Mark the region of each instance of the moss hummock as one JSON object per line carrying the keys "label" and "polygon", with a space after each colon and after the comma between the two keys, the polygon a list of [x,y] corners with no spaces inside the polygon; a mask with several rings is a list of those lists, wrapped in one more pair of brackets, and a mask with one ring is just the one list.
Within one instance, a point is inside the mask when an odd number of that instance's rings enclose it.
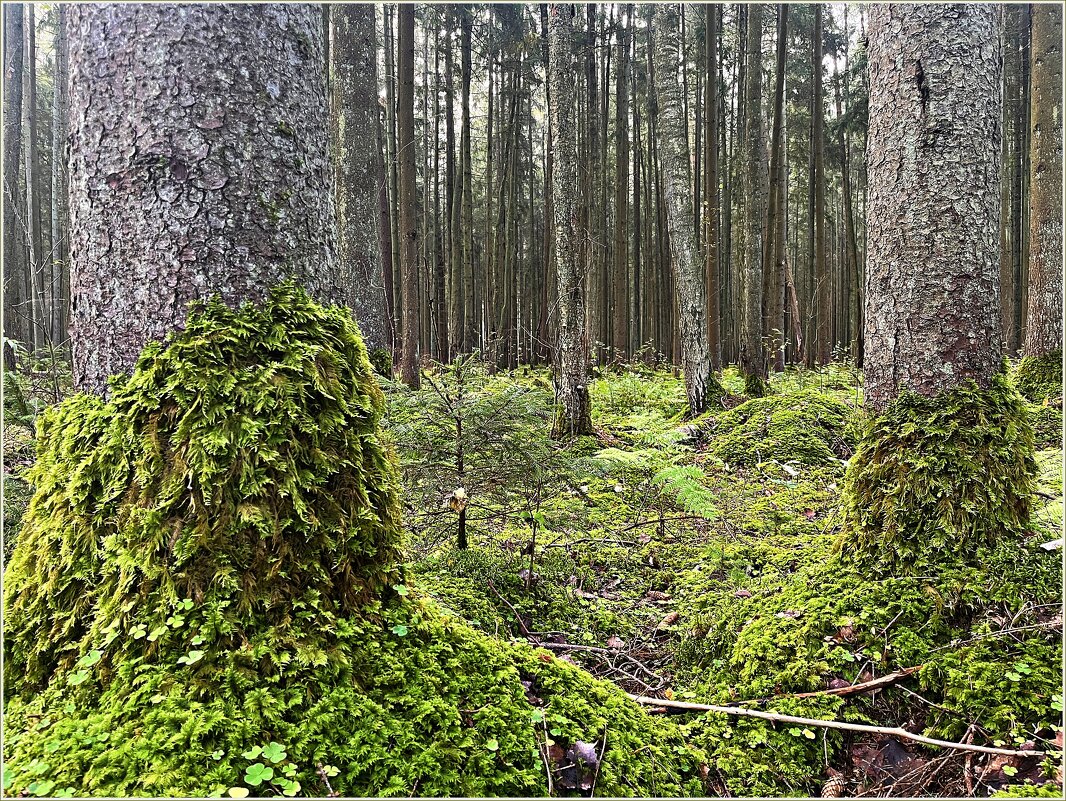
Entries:
{"label": "moss hummock", "polygon": [[1028,525],[1035,474],[1033,434],[1026,405],[1003,373],[996,376],[989,389],[980,389],[973,382],[931,397],[905,392],[871,423],[848,467],[843,495],[844,526],[839,546],[845,559],[878,575],[920,575],[950,563],[979,563],[979,554],[1007,538],[1021,539]]}
{"label": "moss hummock", "polygon": [[1062,350],[1058,350],[1041,356],[1031,356],[1022,358],[1017,367],[1014,376],[1015,384],[1022,395],[1032,402],[1039,403],[1048,398],[1061,397],[1063,392]]}
{"label": "moss hummock", "polygon": [[[110,400],[80,394],[45,414],[39,426],[38,459],[29,476],[36,490],[5,578],[5,791],[34,794],[196,796],[246,792],[255,795],[429,795],[538,795],[547,791],[546,737],[563,749],[608,738],[596,789],[610,795],[702,794],[700,751],[686,745],[676,725],[655,722],[617,689],[530,647],[503,643],[456,621],[405,581],[395,467],[378,431],[383,402],[366,351],[348,311],[318,306],[290,283],[273,291],[264,305],[230,309],[215,301],[197,310],[183,331],[145,349],[131,377],[114,381]],[[565,771],[552,761],[557,790]]]}
{"label": "moss hummock", "polygon": [[712,436],[708,452],[730,465],[749,466],[772,459],[782,462],[793,461],[809,465],[822,465],[849,455],[852,441],[847,424],[851,411],[848,406],[828,396],[808,389],[750,400],[699,425],[701,430]]}

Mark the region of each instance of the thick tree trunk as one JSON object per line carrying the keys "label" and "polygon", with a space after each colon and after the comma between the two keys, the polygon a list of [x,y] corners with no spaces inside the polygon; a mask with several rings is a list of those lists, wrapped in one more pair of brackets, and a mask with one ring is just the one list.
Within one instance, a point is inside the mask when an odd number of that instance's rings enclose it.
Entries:
{"label": "thick tree trunk", "polygon": [[573,45],[573,23],[571,5],[549,4],[549,62],[548,79],[551,85],[551,104],[549,110],[549,123],[555,151],[553,182],[553,211],[555,235],[555,262],[558,279],[559,323],[559,343],[556,367],[556,388],[557,410],[553,428],[555,436],[574,436],[591,432],[590,401],[588,386],[589,350],[586,327],[586,306],[582,264],[578,263],[577,242],[579,234],[577,211],[578,193],[574,77],[578,67]]}
{"label": "thick tree trunk", "polygon": [[348,305],[352,308],[369,352],[387,351],[391,345],[387,323],[382,263],[379,251],[377,167],[377,122],[378,108],[375,21],[374,6],[366,4],[338,4],[331,9],[332,40],[333,112],[337,118],[337,214],[341,275],[346,285]]}
{"label": "thick tree trunk", "polygon": [[419,235],[416,204],[415,143],[414,124],[414,6],[407,4],[398,7],[399,20],[397,45],[398,57],[397,125],[399,216],[400,259],[403,315],[402,332],[402,346],[400,370],[402,381],[413,389],[420,386],[418,356],[420,312],[418,265],[418,241]]}
{"label": "thick tree trunk", "polygon": [[712,384],[706,326],[707,305],[704,264],[697,251],[690,196],[691,172],[683,118],[682,88],[678,80],[678,62],[680,42],[678,30],[678,7],[674,4],[656,5],[654,21],[654,87],[658,112],[656,145],[660,156],[671,262],[680,333],[681,357],[690,413],[694,418],[706,409]]}
{"label": "thick tree trunk", "polygon": [[[336,278],[335,223],[330,165],[320,10],[314,5],[213,5],[176,7],[163,4],[73,4],[68,6],[70,51],[71,169],[72,352],[75,381],[80,389],[103,392],[109,375],[129,371],[144,345],[183,325],[191,301],[217,295],[229,305],[262,298],[273,284],[291,276],[322,301],[343,302],[344,293]],[[224,65],[238,53],[244,77],[235,84]]]}
{"label": "thick tree trunk", "polygon": [[32,345],[32,314],[30,302],[29,272],[26,260],[24,198],[20,190],[20,156],[22,141],[22,99],[23,91],[25,6],[21,3],[13,3],[3,7],[4,69],[4,101],[3,118],[4,134],[3,155],[4,163],[3,212],[4,233],[3,244],[3,274],[4,336],[27,345]]}
{"label": "thick tree trunk", "polygon": [[1030,357],[1045,356],[1061,349],[1063,333],[1063,285],[1062,190],[1063,171],[1062,110],[1063,67],[1062,48],[1062,7],[1056,4],[1032,4],[1032,98],[1030,156],[1030,227],[1028,311],[1023,355]]}
{"label": "thick tree trunk", "polygon": [[745,7],[747,15],[745,80],[743,84],[744,122],[742,140],[746,149],[743,158],[743,245],[740,289],[741,325],[739,364],[749,395],[758,396],[764,394],[767,369],[762,340],[762,270],[763,242],[768,184],[768,172],[765,157],[765,138],[761,100],[762,84],[761,51],[763,4],[752,4]]}
{"label": "thick tree trunk", "polygon": [[993,5],[871,5],[869,34],[870,98],[867,158],[869,169],[867,292],[865,303],[865,406],[875,412],[887,406],[902,388],[929,396],[972,379],[985,388],[1000,367],[999,272],[1000,46],[998,11]]}

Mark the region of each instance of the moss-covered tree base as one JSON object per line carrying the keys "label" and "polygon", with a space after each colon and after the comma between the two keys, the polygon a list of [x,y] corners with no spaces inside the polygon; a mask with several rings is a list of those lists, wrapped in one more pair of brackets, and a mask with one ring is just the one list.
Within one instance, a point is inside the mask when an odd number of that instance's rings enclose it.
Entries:
{"label": "moss-covered tree base", "polygon": [[1015,384],[1022,395],[1032,402],[1039,403],[1048,398],[1061,397],[1063,392],[1062,350],[1057,350],[1049,354],[1021,358],[1014,375]]}
{"label": "moss-covered tree base", "polygon": [[1003,373],[985,390],[972,383],[929,398],[906,392],[871,422],[848,468],[844,490],[844,528],[839,544],[843,558],[875,575],[922,575],[952,563],[979,563],[981,553],[1005,539],[1020,540],[1028,525],[1035,472],[1033,433],[1025,403]]}
{"label": "moss-covered tree base", "polygon": [[39,427],[38,459],[29,476],[36,490],[5,578],[5,789],[12,794],[140,795],[277,794],[412,795],[532,795],[580,789],[592,769],[564,767],[573,752],[596,757],[597,792],[613,795],[701,794],[700,751],[686,746],[677,727],[654,722],[618,690],[543,652],[499,642],[450,617],[404,582],[395,468],[378,432],[382,401],[365,348],[347,311],[320,307],[292,285],[284,285],[263,304],[234,310],[213,302],[191,317],[185,330],[145,349],[131,378],[114,381],[110,400],[79,394],[45,415]]}

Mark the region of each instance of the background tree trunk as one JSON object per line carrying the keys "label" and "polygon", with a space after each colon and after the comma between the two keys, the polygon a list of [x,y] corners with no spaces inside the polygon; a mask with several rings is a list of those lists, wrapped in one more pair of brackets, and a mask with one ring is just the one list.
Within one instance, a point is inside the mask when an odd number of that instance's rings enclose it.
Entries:
{"label": "background tree trunk", "polygon": [[26,195],[25,212],[31,297],[33,347],[38,350],[48,344],[48,329],[46,289],[49,285],[49,271],[43,242],[41,205],[40,164],[37,131],[37,109],[36,26],[33,3],[25,3],[23,93],[22,129],[24,133],[23,148],[24,187]]}
{"label": "background tree trunk", "polygon": [[764,311],[763,330],[769,339],[770,361],[775,371],[784,370],[785,325],[784,320],[785,299],[784,258],[786,246],[787,199],[784,142],[784,121],[786,54],[788,19],[788,5],[777,4],[777,32],[773,102],[773,114],[769,174],[770,185],[768,201],[766,239],[763,258],[764,270]]}
{"label": "background tree trunk", "polygon": [[823,22],[824,6],[820,4],[814,4],[814,24],[812,42],[812,67],[811,71],[812,89],[812,177],[813,193],[815,312],[816,325],[814,354],[817,364],[828,364],[832,355],[832,309],[833,299],[831,275],[828,269],[825,236],[825,231],[824,110],[822,75],[823,69]]}
{"label": "background tree trunk", "polygon": [[656,5],[654,21],[654,87],[658,112],[656,142],[661,162],[666,218],[669,230],[670,256],[680,332],[682,364],[690,413],[694,418],[705,410],[711,388],[710,359],[706,328],[706,307],[705,266],[697,253],[691,198],[691,172],[683,118],[682,90],[678,80],[678,60],[680,45],[678,29],[678,10],[675,4]]}
{"label": "background tree trunk", "polygon": [[26,263],[24,197],[20,189],[20,159],[23,135],[22,119],[23,74],[25,69],[24,46],[25,5],[20,2],[3,7],[4,65],[4,153],[3,219],[4,223],[3,270],[4,336],[32,347],[32,311],[30,305],[29,269]]}
{"label": "background tree trunk", "polygon": [[1061,350],[1063,333],[1063,304],[1062,183],[1063,177],[1062,106],[1063,70],[1062,47],[1062,7],[1056,4],[1032,4],[1032,79],[1030,213],[1028,310],[1023,356],[1041,356]]}
{"label": "background tree trunk", "polygon": [[764,5],[752,4],[744,7],[748,17],[745,43],[746,57],[745,63],[743,133],[742,141],[746,150],[743,159],[743,241],[740,295],[741,326],[739,364],[749,395],[763,395],[767,370],[762,341],[762,259],[768,177],[761,101],[762,83],[761,44]]}
{"label": "background tree trunk", "polygon": [[[71,141],[72,356],[76,386],[101,393],[110,374],[128,372],[145,343],[183,325],[190,301],[217,295],[230,305],[263,297],[271,286],[290,276],[323,301],[344,302],[345,294],[336,276],[335,225],[329,151],[321,18],[316,5],[189,6],[179,15],[163,4],[74,4],[69,6]],[[238,53],[247,77],[235,85],[218,65]]]}
{"label": "background tree trunk", "polygon": [[418,266],[419,262],[418,245],[419,234],[416,205],[415,142],[414,127],[414,6],[410,4],[399,5],[398,44],[397,141],[399,167],[398,186],[399,197],[400,257],[403,317],[400,373],[402,381],[413,389],[421,385],[418,358],[420,315]]}
{"label": "background tree trunk", "polygon": [[65,4],[55,4],[56,28],[53,88],[51,191],[52,288],[51,339],[58,344],[66,343],[68,337],[69,315],[69,278],[70,274],[68,236],[69,226],[68,199],[69,191],[68,154],[67,145],[69,121],[68,85],[69,81],[67,27],[67,8]]}
{"label": "background tree trunk", "polygon": [[337,215],[341,274],[346,284],[348,306],[352,308],[369,352],[388,350],[391,346],[387,323],[382,263],[379,251],[377,165],[378,82],[374,6],[366,4],[339,4],[331,8],[332,44],[331,53],[333,112],[336,116]]}
{"label": "background tree trunk", "polygon": [[586,306],[582,265],[578,262],[577,243],[579,232],[577,209],[578,195],[574,76],[578,67],[573,45],[572,5],[549,4],[549,80],[551,84],[551,102],[549,120],[555,151],[553,179],[553,209],[555,236],[555,264],[558,277],[559,327],[559,343],[556,367],[556,390],[557,410],[553,428],[555,436],[590,434],[591,424],[588,379],[589,350],[586,326]]}
{"label": "background tree trunk", "polygon": [[877,413],[904,389],[930,396],[971,379],[986,388],[1000,367],[999,272],[1000,46],[998,11],[993,5],[871,5],[869,37],[869,178],[867,295],[865,303],[865,388],[867,408]]}

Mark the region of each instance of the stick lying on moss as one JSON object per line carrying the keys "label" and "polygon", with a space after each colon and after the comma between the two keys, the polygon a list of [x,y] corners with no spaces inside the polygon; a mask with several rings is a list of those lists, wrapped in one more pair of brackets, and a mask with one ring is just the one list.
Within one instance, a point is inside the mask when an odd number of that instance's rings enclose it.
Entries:
{"label": "stick lying on moss", "polygon": [[715,712],[729,715],[758,718],[778,722],[894,736],[933,746],[950,749],[1019,757],[1045,756],[1045,752],[1036,750],[1009,749],[959,743],[931,738],[909,732],[901,728],[874,726],[800,717],[777,713],[765,712],[743,708],[712,705],[666,700],[634,695],[627,696],[635,702],[645,705],[704,712]]}

